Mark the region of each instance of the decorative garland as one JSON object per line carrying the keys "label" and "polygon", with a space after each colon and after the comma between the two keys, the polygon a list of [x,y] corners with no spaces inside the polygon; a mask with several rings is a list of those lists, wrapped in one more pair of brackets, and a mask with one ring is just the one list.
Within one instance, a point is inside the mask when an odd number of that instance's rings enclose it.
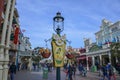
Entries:
{"label": "decorative garland", "polygon": [[66,35],[65,34],[62,36],[61,36],[57,34],[55,35],[54,33],[52,38],[58,46],[59,46],[63,45],[66,41]]}
{"label": "decorative garland", "polygon": [[73,53],[73,49],[70,47],[66,52],[66,57],[69,59],[73,59],[75,57]]}

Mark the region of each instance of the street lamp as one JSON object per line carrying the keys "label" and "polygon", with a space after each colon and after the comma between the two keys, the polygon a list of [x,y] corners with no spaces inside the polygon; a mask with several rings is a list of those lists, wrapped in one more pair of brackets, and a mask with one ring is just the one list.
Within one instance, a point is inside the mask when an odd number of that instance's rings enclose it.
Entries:
{"label": "street lamp", "polygon": [[59,34],[64,30],[64,18],[62,17],[60,12],[57,12],[55,17],[53,19],[53,28],[56,33]]}
{"label": "street lamp", "polygon": [[[56,35],[59,35],[59,38],[58,43],[59,41],[59,40],[62,41],[61,38],[60,34],[64,29],[64,18],[62,17],[60,12],[57,12],[55,17],[53,19],[53,27],[54,31],[58,34]],[[60,74],[60,67],[58,65],[56,68],[56,80],[60,80],[61,76],[60,78],[61,75]],[[61,49],[59,46],[58,49],[62,50]],[[63,52],[62,54],[64,54]],[[57,40],[57,39],[56,38],[56,40]],[[61,43],[62,43],[63,42],[61,42]],[[57,49],[58,48],[56,48],[56,49]],[[60,54],[61,54],[61,53],[60,52]]]}

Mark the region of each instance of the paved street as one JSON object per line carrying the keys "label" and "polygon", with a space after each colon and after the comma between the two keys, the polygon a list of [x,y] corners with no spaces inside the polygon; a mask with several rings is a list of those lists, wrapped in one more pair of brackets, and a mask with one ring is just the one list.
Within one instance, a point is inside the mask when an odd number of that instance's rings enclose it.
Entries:
{"label": "paved street", "polygon": [[[21,71],[17,72],[17,74],[15,76],[15,80],[43,80],[42,77],[42,71],[37,72],[31,71],[33,72],[25,71]],[[100,80],[100,76],[99,78],[96,73],[94,73],[88,72],[87,77],[85,77],[79,76],[78,71],[76,74],[76,78],[75,76],[74,80]],[[48,79],[49,80],[56,80],[56,71],[54,70],[51,72],[49,72]],[[61,70],[61,80],[65,80],[65,72],[64,74],[63,70]]]}
{"label": "paved street", "polygon": [[[42,71],[36,72],[38,71],[31,71],[33,72],[25,71],[21,71],[17,72],[17,74],[15,76],[15,80],[45,80],[43,79],[42,78]],[[89,72],[87,73],[87,77],[83,77],[78,74],[78,73],[77,71],[76,76],[73,80],[101,80],[101,79],[98,75],[98,73]],[[56,71],[55,70],[51,72],[49,72],[48,77],[48,79],[46,80],[56,80]],[[65,74],[61,68],[61,80],[65,80]],[[117,80],[120,80],[120,77],[117,77]]]}

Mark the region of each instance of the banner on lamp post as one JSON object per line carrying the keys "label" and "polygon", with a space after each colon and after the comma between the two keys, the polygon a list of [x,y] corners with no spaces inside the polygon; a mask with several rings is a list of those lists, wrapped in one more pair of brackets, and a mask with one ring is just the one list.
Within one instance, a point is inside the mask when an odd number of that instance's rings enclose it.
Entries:
{"label": "banner on lamp post", "polygon": [[57,34],[56,35],[54,34],[53,33],[52,40],[51,44],[52,46],[53,60],[55,68],[56,67],[63,67],[64,63],[65,52],[66,44],[66,36],[65,35],[61,36]]}
{"label": "banner on lamp post", "polygon": [[19,27],[16,25],[14,36],[14,44],[17,45],[18,41],[19,31]]}

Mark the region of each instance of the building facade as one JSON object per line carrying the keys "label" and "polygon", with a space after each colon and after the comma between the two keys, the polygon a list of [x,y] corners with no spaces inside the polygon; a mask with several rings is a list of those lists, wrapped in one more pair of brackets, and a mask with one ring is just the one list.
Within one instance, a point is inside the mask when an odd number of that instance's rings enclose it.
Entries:
{"label": "building facade", "polygon": [[10,46],[9,48],[10,41],[10,37],[12,24],[13,17],[15,8],[15,2],[17,1],[13,0],[1,0],[0,4],[2,12],[1,10],[0,13],[0,18],[2,14],[2,22],[3,20],[1,27],[0,26],[1,30],[0,37],[1,37],[0,42],[0,80],[7,80],[8,73],[8,69],[9,57],[9,50]]}
{"label": "building facade", "polygon": [[[19,23],[19,15],[17,9],[15,7],[16,0],[0,0],[0,80],[9,80],[7,79],[8,77],[8,72],[9,66],[7,65],[11,62],[15,62],[17,66],[17,62],[22,59],[18,59],[26,56],[22,54],[22,52],[26,53],[30,53],[26,55],[29,56],[31,56],[31,45],[29,41],[29,38],[23,36],[21,37],[20,35],[22,34],[21,31]],[[31,62],[31,60],[27,60],[30,62]],[[21,43],[23,42],[23,44],[19,44]],[[23,57],[18,57],[21,56]],[[23,38],[23,41],[22,39]]]}
{"label": "building facade", "polygon": [[97,45],[102,46],[104,44],[108,42],[119,42],[120,40],[120,21],[118,21],[114,23],[111,22],[105,19],[104,20],[103,18],[102,23],[100,27],[100,31],[99,31],[95,33]]}
{"label": "building facade", "polygon": [[[91,43],[91,40],[89,39],[84,39],[84,43],[86,51],[86,52],[80,55],[82,57],[83,55],[87,56],[84,58],[80,58],[86,60],[87,71],[88,70],[89,70],[91,66],[95,66],[94,65],[98,66],[97,64],[101,65],[109,63],[112,63],[112,58],[111,53],[112,55],[110,45],[113,43],[120,43],[120,21],[118,21],[114,23],[111,22],[105,19],[104,20],[103,18],[102,23],[100,27],[100,30],[99,31],[95,33],[96,41],[95,43]],[[89,62],[93,64],[90,66],[89,67]],[[116,62],[114,63],[116,63],[120,60],[115,60]],[[117,58],[115,59],[120,59],[118,58]],[[90,58],[90,62],[89,60]]]}

